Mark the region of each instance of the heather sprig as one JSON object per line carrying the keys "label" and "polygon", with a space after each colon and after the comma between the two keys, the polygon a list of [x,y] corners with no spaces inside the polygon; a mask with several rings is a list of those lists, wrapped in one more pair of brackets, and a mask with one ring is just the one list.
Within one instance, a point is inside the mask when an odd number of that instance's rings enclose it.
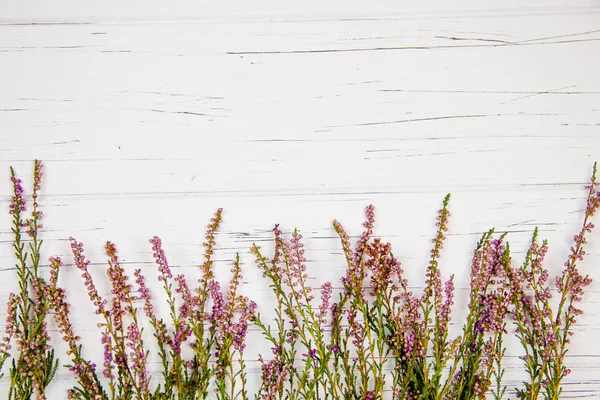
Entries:
{"label": "heather sprig", "polygon": [[525,399],[536,399],[541,395],[546,399],[558,399],[562,392],[562,381],[571,371],[564,363],[570,341],[574,333],[573,328],[577,317],[583,313],[577,304],[582,301],[585,287],[589,286],[592,281],[588,275],[583,276],[578,269],[577,262],[583,260],[585,253],[584,246],[587,242],[587,235],[592,232],[594,225],[590,220],[600,206],[600,184],[596,179],[597,165],[595,163],[589,184],[584,217],[581,229],[574,237],[574,242],[561,274],[555,278],[554,284],[559,296],[557,308],[553,309],[550,302],[552,293],[548,270],[542,266],[548,247],[547,241],[543,241],[541,245],[537,241],[538,231],[536,227],[524,264],[520,268],[507,269],[511,279],[511,298],[513,306],[511,311],[516,329],[516,334],[526,353],[523,359],[529,380],[523,382],[524,388],[517,388],[517,397]]}
{"label": "heather sprig", "polygon": [[[185,368],[181,355],[181,345],[187,338],[188,329],[185,319],[181,318],[177,308],[175,294],[173,290],[171,281],[173,277],[168,261],[162,248],[162,242],[159,237],[155,236],[148,241],[152,244],[153,257],[158,267],[158,280],[163,284],[163,290],[167,297],[167,302],[174,331],[170,336],[166,331],[167,322],[166,324],[163,319],[157,321],[155,316],[148,314],[155,329],[155,337],[159,342],[159,352],[163,366],[164,388],[164,394],[171,394],[175,389],[180,393],[184,391],[183,386],[185,379],[181,379]],[[183,277],[179,277],[180,285],[188,286]],[[168,361],[166,349],[168,345],[171,362]],[[147,288],[140,286],[140,293],[143,289],[148,294]]]}
{"label": "heather sprig", "polygon": [[[278,225],[273,228],[275,243],[274,255],[270,262],[262,255],[260,246],[253,244],[252,251],[256,258],[256,264],[263,272],[263,276],[269,280],[277,301],[275,322],[277,326],[276,333],[271,330],[271,326],[263,322],[259,314],[252,320],[261,330],[263,335],[272,345],[273,360],[267,361],[260,357],[263,373],[258,395],[262,399],[272,399],[284,396],[291,399],[300,398],[313,398],[320,395],[339,397],[339,378],[329,367],[332,351],[325,338],[324,320],[331,294],[330,284],[324,285],[320,306],[313,306],[313,288],[309,285],[301,233],[295,229],[290,240],[284,239]],[[300,350],[302,368],[295,361]]]}
{"label": "heather sprig", "polygon": [[38,201],[43,173],[43,164],[35,159],[33,171],[32,208],[30,218],[24,218],[27,207],[21,180],[16,177],[14,169],[10,167],[10,178],[13,189],[9,210],[13,218],[11,230],[14,238],[12,245],[17,262],[15,266],[20,290],[9,295],[7,315],[6,335],[0,348],[0,372],[10,354],[8,352],[12,347],[10,342],[15,341],[17,353],[12,360],[10,371],[10,387],[8,393],[8,399],[18,399],[29,398],[46,399],[46,389],[55,374],[58,364],[51,347],[45,318],[51,305],[45,295],[49,288],[39,271],[42,241],[38,236],[42,226],[40,222],[43,217]]}
{"label": "heather sprig", "polygon": [[374,207],[370,205],[365,209],[366,219],[363,225],[364,229],[353,252],[349,237],[342,226],[337,220],[333,220],[333,227],[340,237],[347,265],[346,272],[341,280],[343,291],[339,295],[339,300],[332,305],[331,342],[330,347],[335,350],[334,364],[335,374],[343,376],[344,384],[341,390],[344,397],[357,397],[374,398],[381,395],[385,379],[382,374],[383,363],[377,364],[376,358],[382,359],[381,335],[378,336],[379,342],[377,347],[371,346],[373,342],[372,333],[367,322],[369,318],[369,306],[366,299],[365,288],[365,280],[367,276],[367,268],[365,260],[374,226]]}
{"label": "heather sprig", "polygon": [[[5,326],[5,335],[2,339],[2,341],[0,344],[0,372],[6,360],[10,355],[9,351],[12,347],[10,343],[15,333],[16,326],[17,320],[17,298],[15,293],[10,293],[7,303],[7,308]],[[0,373],[0,379],[5,374]]]}
{"label": "heather sprig", "polygon": [[[211,286],[211,296],[213,300],[213,308],[210,318],[213,325],[210,329],[215,329],[217,339],[215,348],[216,366],[216,391],[218,399],[229,399],[234,400],[240,398],[244,399],[248,398],[246,368],[245,362],[243,358],[244,352],[246,346],[245,341],[249,323],[255,314],[256,304],[244,296],[238,294],[238,288],[242,278],[239,254],[237,254],[231,271],[232,277],[225,297],[219,291],[219,287],[214,280]],[[236,323],[234,314],[240,314]]]}
{"label": "heather sprig", "polygon": [[[143,343],[131,286],[117,256],[117,249],[113,243],[107,242],[104,248],[109,259],[106,273],[111,285],[111,291],[112,297],[110,303],[100,295],[89,269],[90,261],[85,258],[83,244],[71,237],[69,239],[76,266],[80,271],[90,300],[94,305],[96,313],[102,317],[103,321],[98,324],[98,328],[102,329],[102,339],[104,350],[104,376],[108,379],[109,393],[104,396],[110,399],[148,399],[148,375],[146,367],[147,356]],[[96,391],[104,392],[102,386],[92,379],[88,379],[84,382],[79,382],[81,387],[74,389],[74,396],[81,394],[84,399],[86,395],[92,396]],[[132,321],[127,324],[126,317]],[[78,370],[71,370],[78,375]]]}
{"label": "heather sprig", "polygon": [[[510,301],[507,290],[508,286],[505,271],[511,262],[509,245],[503,241],[506,233],[495,239],[493,229],[483,235],[477,246],[472,260],[470,290],[469,310],[462,337],[458,339],[456,354],[449,372],[450,377],[444,385],[439,397],[457,399],[485,398],[488,391],[492,389],[493,377],[504,374],[501,365],[504,353],[503,336],[506,332],[505,321]],[[504,392],[504,387],[496,387],[496,392]]]}
{"label": "heather sprig", "polygon": [[262,355],[258,356],[262,371],[261,378],[261,383],[258,389],[257,398],[265,400],[274,400],[294,396],[294,383],[297,376],[294,360],[297,352],[296,348],[297,338],[297,319],[290,316],[290,319],[286,320],[286,315],[294,310],[288,310],[289,299],[282,281],[283,277],[283,270],[280,265],[282,241],[278,238],[281,234],[277,224],[273,230],[275,237],[275,245],[274,254],[271,262],[262,254],[260,246],[253,244],[251,249],[256,258],[255,262],[258,267],[263,270],[263,276],[270,280],[270,285],[276,297],[275,318],[276,327],[274,333],[270,324],[263,323],[259,312],[252,320],[261,330],[266,340],[270,341],[273,358],[269,360],[264,360]]}
{"label": "heather sprig", "polygon": [[[343,292],[332,310],[332,345],[339,350],[334,364],[339,368],[345,377],[345,396],[378,399],[383,398],[386,387],[391,389],[393,398],[409,398],[423,392],[425,351],[422,340],[420,301],[409,289],[399,261],[392,253],[390,244],[378,238],[371,240],[374,223],[374,206],[368,206],[366,210],[365,230],[361,235],[355,250],[351,250],[348,235],[339,222],[334,221],[334,228],[341,239],[347,264],[346,275],[342,278]],[[391,376],[387,376],[384,367],[389,364],[392,368]],[[343,329],[342,318],[345,314],[346,325]]]}
{"label": "heather sprig", "polygon": [[[439,261],[445,238],[445,233],[448,229],[448,222],[450,214],[448,207],[450,197],[449,193],[444,199],[442,207],[438,213],[436,225],[438,227],[435,238],[431,240],[434,245],[430,253],[430,260],[426,272],[425,288],[421,300],[421,308],[423,315],[422,329],[423,333],[423,349],[427,352],[429,348],[429,342],[432,341],[434,360],[433,365],[429,364],[424,372],[424,376],[429,376],[429,368],[433,366],[433,374],[430,385],[434,388],[439,384],[444,367],[451,356],[447,351],[448,345],[447,339],[451,308],[453,297],[453,276],[445,283],[443,292],[442,287],[441,272],[439,268]],[[433,333],[430,327],[433,322]],[[433,320],[430,316],[433,310]]]}
{"label": "heather sprig", "polygon": [[104,390],[96,371],[96,366],[92,361],[84,359],[81,338],[74,333],[73,326],[69,318],[70,306],[66,299],[66,292],[64,288],[60,288],[57,283],[59,271],[63,266],[62,260],[58,257],[50,257],[51,276],[50,283],[47,294],[59,331],[62,335],[62,339],[66,344],[68,348],[66,355],[71,357],[71,364],[64,365],[75,375],[78,386],[68,390],[68,399],[101,399],[105,400],[109,399],[108,395]]}
{"label": "heather sprig", "polygon": [[[220,399],[248,399],[246,364],[243,356],[249,321],[253,318],[256,307],[255,303],[239,293],[239,288],[242,278],[239,254],[236,255],[231,271],[232,275],[226,292],[222,292],[220,283],[216,280],[213,269],[214,263],[212,257],[216,243],[215,237],[221,223],[223,210],[219,208],[208,224],[203,246],[205,250],[203,263],[201,267],[202,275],[194,296],[182,274],[176,278],[178,284],[176,292],[180,294],[181,302],[176,320],[182,323],[176,330],[173,342],[183,342],[188,335],[194,340],[190,345],[193,351],[193,357],[183,362],[182,376],[184,380],[183,389],[179,391],[179,398],[209,398],[212,392]],[[171,357],[178,352],[177,348],[172,348]]]}

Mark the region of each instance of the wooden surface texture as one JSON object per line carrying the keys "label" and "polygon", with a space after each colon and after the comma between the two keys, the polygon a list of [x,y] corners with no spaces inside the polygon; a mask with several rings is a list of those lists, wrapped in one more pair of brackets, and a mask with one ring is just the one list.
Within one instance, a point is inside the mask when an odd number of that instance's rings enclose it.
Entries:
{"label": "wooden surface texture", "polygon": [[[240,252],[245,272],[243,290],[267,310],[273,299],[248,249],[254,241],[271,250],[271,228],[278,222],[286,234],[296,227],[304,234],[309,272],[314,287],[330,279],[337,289],[345,266],[341,246],[330,223],[337,218],[355,239],[360,233],[366,204],[376,206],[376,234],[391,242],[415,290],[421,289],[437,211],[446,193],[452,193],[450,230],[441,263],[444,278],[456,274],[458,295],[452,322],[461,327],[467,299],[470,258],[480,234],[492,227],[508,234],[516,263],[521,261],[535,225],[551,243],[546,265],[554,275],[559,272],[583,218],[587,182],[595,160],[600,160],[600,1],[433,2],[428,6],[403,2],[180,2],[0,1],[0,210],[0,312],[16,284],[8,210],[10,198],[9,166],[13,166],[29,186],[33,158],[44,160],[46,172],[40,203],[45,213],[44,254],[62,256],[68,265],[60,279],[73,305],[74,326],[88,344],[89,356],[101,362],[100,333],[82,281],[69,256],[69,235],[83,242],[99,282],[106,290],[104,242],[115,241],[128,271],[141,266],[151,278],[155,272],[148,238],[159,234],[174,270],[198,277],[205,225],[218,206],[224,208],[224,224],[217,238],[216,258],[220,276],[226,277],[236,252]],[[595,280],[588,289],[567,360],[572,373],[565,381],[565,398],[600,398],[600,233],[593,232],[581,268]],[[507,384],[515,386],[524,378],[518,347],[512,342],[507,359]],[[58,400],[72,383],[70,373],[64,368],[51,388]],[[253,357],[270,350],[255,345]],[[259,364],[252,360],[249,370],[259,372]],[[8,384],[0,380],[0,398]],[[64,346],[55,342],[63,359]]]}

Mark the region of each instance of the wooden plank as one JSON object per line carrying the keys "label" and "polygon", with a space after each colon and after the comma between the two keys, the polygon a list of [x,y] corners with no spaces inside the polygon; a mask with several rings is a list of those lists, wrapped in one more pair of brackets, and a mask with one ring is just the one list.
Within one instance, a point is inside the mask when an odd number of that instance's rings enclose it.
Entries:
{"label": "wooden plank", "polygon": [[[535,225],[551,243],[547,261],[552,273],[559,272],[582,218],[586,184],[594,160],[600,160],[599,6],[588,2],[510,2],[496,8],[465,0],[452,7],[406,5],[308,2],[303,8],[272,2],[206,4],[180,1],[174,6],[152,1],[140,7],[113,1],[96,4],[63,0],[60,7],[37,2],[7,4],[0,17],[0,208],[7,209],[10,198],[9,165],[28,178],[33,158],[43,159],[47,176],[40,201],[46,213],[45,252],[71,261],[67,239],[71,234],[83,242],[99,278],[104,265],[103,242],[116,241],[128,270],[141,266],[153,274],[149,237],[160,234],[173,267],[195,276],[200,261],[204,227],[216,208],[224,207],[224,226],[218,237],[217,266],[226,272],[235,252],[241,252],[245,273],[244,291],[267,308],[270,296],[248,249],[254,240],[269,248],[272,227],[277,221],[287,233],[296,226],[305,234],[310,274],[316,287],[326,280],[338,281],[345,265],[331,222],[333,218],[342,221],[354,238],[359,234],[365,205],[376,205],[377,233],[392,242],[416,291],[421,288],[436,211],[445,193],[452,192],[450,234],[443,256],[443,275],[457,274],[458,306],[466,304],[470,256],[479,235],[491,227],[508,232],[515,256],[522,257]],[[564,398],[599,397],[600,343],[595,339],[600,328],[600,286],[596,281],[589,288],[568,361],[573,372],[568,378]],[[2,305],[15,285],[8,214],[0,215],[1,299]],[[77,302],[73,312],[76,325],[88,343],[100,343],[91,306]],[[600,261],[598,235],[594,233],[582,268],[599,282],[595,265]],[[61,278],[75,300],[85,289],[74,267]],[[68,371],[61,371],[52,388],[58,397],[71,383]],[[510,348],[512,381],[522,378],[516,348]],[[101,358],[99,345],[90,356]]]}

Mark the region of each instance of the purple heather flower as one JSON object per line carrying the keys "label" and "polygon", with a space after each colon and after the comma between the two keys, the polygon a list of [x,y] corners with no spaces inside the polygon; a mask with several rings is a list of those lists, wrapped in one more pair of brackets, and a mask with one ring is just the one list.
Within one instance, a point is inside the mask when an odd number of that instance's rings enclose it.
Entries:
{"label": "purple heather flower", "polygon": [[307,283],[308,275],[306,272],[306,259],[304,255],[304,246],[301,242],[302,236],[297,230],[294,230],[291,241],[287,242],[280,238],[282,251],[285,257],[287,267],[285,271],[284,282],[291,290],[290,295],[296,299],[299,305],[310,302],[314,297],[311,295],[312,289]]}
{"label": "purple heather flower", "polygon": [[225,302],[223,298],[223,295],[220,290],[220,286],[219,282],[212,280],[209,284],[209,290],[210,296],[213,302],[212,313],[210,317],[212,322],[218,325],[224,323],[224,319],[226,319],[225,312]]}
{"label": "purple heather flower", "polygon": [[132,288],[131,284],[128,283],[128,278],[118,259],[116,246],[112,242],[107,242],[105,246],[106,253],[109,258],[109,267],[107,273],[112,286],[112,294],[118,298],[120,302],[124,303],[129,301]]}
{"label": "purple heather flower", "polygon": [[187,326],[182,326],[179,330],[175,335],[172,341],[171,346],[175,354],[179,355],[181,351],[181,344],[185,342],[190,335],[192,334],[192,330]]}
{"label": "purple heather flower", "polygon": [[153,255],[156,263],[159,267],[158,269],[161,274],[158,279],[160,280],[172,278],[172,274],[169,266],[164,252],[162,248],[162,243],[160,237],[155,236],[149,240],[152,245]]}
{"label": "purple heather flower", "polygon": [[15,333],[17,313],[17,299],[15,294],[11,292],[7,303],[7,310],[5,330],[6,336],[11,337]]}
{"label": "purple heather flower", "polygon": [[370,205],[366,207],[365,212],[367,220],[363,224],[365,231],[361,235],[357,247],[355,254],[357,264],[360,260],[359,259],[363,251],[373,232],[374,222],[375,222],[374,215],[374,205]]}
{"label": "purple heather flower", "polygon": [[49,284],[51,288],[57,288],[59,270],[63,265],[62,261],[60,257],[51,257],[49,258],[50,266],[50,275]]}
{"label": "purple heather flower", "polygon": [[299,333],[297,327],[292,323],[293,328],[289,330],[286,334],[286,342],[290,344],[292,344],[296,342],[299,336]]}
{"label": "purple heather flower", "polygon": [[374,206],[370,205],[364,210],[367,218],[363,225],[365,228],[359,240],[356,251],[352,252],[349,238],[345,230],[337,220],[332,221],[334,228],[340,237],[347,264],[346,276],[341,278],[345,295],[355,295],[363,299],[364,295],[363,280],[366,276],[361,264],[364,251],[373,232],[374,220]]}
{"label": "purple heather flower", "polygon": [[346,311],[349,328],[350,329],[349,334],[353,338],[352,342],[354,346],[358,348],[362,348],[364,344],[365,334],[362,324],[357,320],[356,309],[348,309],[344,311]]}
{"label": "purple heather flower", "polygon": [[371,273],[370,284],[371,282],[371,295],[375,296],[387,290],[390,286],[394,292],[399,288],[393,283],[397,277],[402,283],[402,277],[403,271],[398,260],[392,257],[391,252],[391,244],[382,242],[381,238],[377,238],[365,247],[365,253],[368,257],[365,262],[365,266]]}
{"label": "purple heather flower", "polygon": [[18,328],[16,324],[17,322],[17,298],[14,293],[10,293],[9,298],[7,304],[7,311],[5,327],[5,331],[6,335],[4,336],[0,345],[0,360],[4,355],[9,356],[8,352],[11,348],[10,342],[12,338],[15,334]]}
{"label": "purple heather flower", "polygon": [[[105,246],[106,253],[109,259],[107,274],[112,287],[112,291],[113,297],[111,302],[112,306],[110,312],[113,322],[115,330],[123,333],[123,318],[126,312],[132,311],[130,303],[132,299],[130,295],[132,288],[131,284],[128,283],[128,278],[118,259],[116,247],[113,243],[107,242]],[[123,308],[123,304],[125,304],[125,308]]]}
{"label": "purple heather flower", "polygon": [[175,277],[177,284],[176,293],[179,293],[183,301],[179,309],[180,313],[183,318],[187,318],[191,317],[193,312],[196,308],[198,304],[198,298],[192,295],[187,282],[184,275],[180,274]]}
{"label": "purple heather flower", "polygon": [[105,308],[107,301],[101,298],[93,282],[92,277],[88,271],[88,267],[90,263],[83,254],[83,244],[77,242],[74,238],[70,237],[71,246],[76,265],[82,272],[82,276],[84,279],[90,300],[93,302],[97,309],[97,314],[103,314],[106,312]]}
{"label": "purple heather flower", "polygon": [[136,278],[136,282],[138,286],[139,296],[144,302],[144,311],[146,315],[149,319],[156,319],[154,310],[154,306],[152,302],[152,297],[150,291],[145,283],[145,279],[142,273],[141,274],[141,269],[137,269],[134,271],[134,275]]}
{"label": "purple heather flower", "polygon": [[244,351],[246,345],[245,342],[248,326],[248,322],[254,317],[256,310],[257,304],[253,301],[249,301],[247,305],[243,309],[239,321],[234,328],[235,335],[233,344],[235,349],[241,353]]}
{"label": "purple heather flower", "polygon": [[411,292],[401,292],[395,301],[402,304],[397,314],[391,317],[393,333],[391,340],[393,346],[403,350],[403,359],[424,355],[425,349],[419,338],[415,337],[414,331],[414,327],[419,325],[420,315],[419,310],[421,306],[420,299],[413,296]]}
{"label": "purple heather flower", "polygon": [[[70,371],[74,373],[78,378],[79,381],[88,383],[90,385],[85,388],[88,395],[95,400],[105,399],[102,395],[101,396],[102,391],[97,382],[95,378],[95,371],[96,365],[92,362],[82,360],[78,363],[75,364],[70,367]],[[73,399],[80,398],[75,396],[75,392],[70,388],[67,393],[67,399]]]}
{"label": "purple heather flower", "polygon": [[146,285],[144,277],[140,269],[135,269],[134,274],[138,287],[139,297],[144,303],[144,312],[150,321],[155,330],[155,332],[158,341],[162,344],[170,344],[171,341],[167,332],[167,328],[162,320],[158,320],[156,316],[154,306],[152,302],[152,297],[150,291]]}
{"label": "purple heather flower", "polygon": [[[415,345],[415,335],[413,331],[411,331],[407,337],[405,339],[404,344],[403,342],[404,348],[404,353],[403,355],[405,359],[410,359],[414,356],[413,352],[416,346]],[[418,352],[416,355],[418,356]]]}
{"label": "purple heather flower", "polygon": [[217,231],[220,226],[222,219],[222,213],[223,209],[219,208],[213,217],[210,221],[207,227],[207,231],[205,236],[206,242],[202,242],[205,249],[205,261],[202,266],[203,273],[203,277],[200,279],[200,283],[209,281],[215,277],[212,271],[212,267],[213,263],[211,258],[214,252],[214,247],[216,243],[215,239],[215,235]]}
{"label": "purple heather flower", "polygon": [[290,373],[288,365],[284,362],[276,358],[266,363],[260,358],[258,359],[261,363],[262,375],[261,373],[262,383],[261,388],[265,388],[267,393],[262,393],[262,400],[274,400],[277,398],[277,394],[283,390],[284,383]]}
{"label": "purple heather flower", "polygon": [[327,315],[329,308],[329,303],[331,298],[332,292],[332,286],[330,282],[325,282],[321,287],[321,303],[319,307],[319,312],[317,316],[321,324],[327,324]]}
{"label": "purple heather flower", "polygon": [[444,292],[445,296],[445,300],[441,307],[440,314],[440,335],[444,336],[447,334],[448,326],[450,319],[451,308],[453,304],[454,291],[454,287],[453,276],[445,283]]}
{"label": "purple heather flower", "polygon": [[24,191],[22,185],[22,181],[14,176],[14,173],[11,168],[11,181],[13,185],[13,196],[11,197],[11,201],[9,210],[9,213],[13,215],[21,213],[22,211],[26,211],[26,203],[23,196]]}
{"label": "purple heather flower", "polygon": [[302,356],[310,358],[314,360],[317,358],[317,350],[315,349],[311,349],[307,352],[309,353],[303,353]]}
{"label": "purple heather flower", "polygon": [[[41,182],[43,175],[43,165],[41,161],[36,159],[35,161],[34,159],[34,193],[36,193],[40,190],[41,186]],[[37,194],[36,196],[33,197],[37,197]]]}
{"label": "purple heather flower", "polygon": [[130,324],[127,328],[127,346],[131,349],[130,358],[132,362],[132,366],[138,377],[138,383],[142,392],[148,392],[148,379],[146,367],[146,354],[143,347],[141,334],[138,328],[137,324]]}
{"label": "purple heather flower", "polygon": [[338,220],[334,220],[333,225],[334,229],[340,238],[342,243],[342,246],[349,269],[355,265],[355,261],[353,252],[349,237],[347,233]]}
{"label": "purple heather flower", "polygon": [[217,342],[221,343],[224,337],[233,331],[234,328],[231,322],[231,315],[226,308],[226,303],[221,292],[219,282],[212,280],[209,283],[209,295],[213,302],[212,311],[209,317],[209,319],[216,329],[216,334]]}
{"label": "purple heather flower", "polygon": [[65,290],[61,288],[56,288],[51,291],[49,300],[54,311],[54,318],[62,335],[62,339],[66,342],[69,348],[67,352],[68,355],[74,355],[77,348],[77,343],[80,339],[80,337],[74,334],[73,327],[69,319],[70,305],[66,300]]}
{"label": "purple heather flower", "polygon": [[240,282],[243,277],[241,273],[241,268],[239,260],[239,253],[238,253],[233,263],[233,267],[231,270],[232,276],[230,280],[229,287],[227,291],[225,309],[228,314],[232,316],[234,312],[241,310],[241,302],[237,301],[241,298],[237,294],[237,290]]}
{"label": "purple heather flower", "polygon": [[[583,296],[584,287],[589,286],[592,281],[588,276],[582,276],[577,268],[576,263],[578,260],[582,260],[586,253],[583,247],[587,242],[585,235],[586,231],[591,231],[593,224],[585,224],[580,234],[574,236],[574,244],[571,248],[571,252],[563,270],[562,275],[556,278],[556,286],[559,292],[559,293],[568,292],[571,296],[574,302],[579,302],[582,300]],[[592,212],[595,212],[595,208]]]}
{"label": "purple heather flower", "polygon": [[41,188],[41,182],[43,174],[43,166],[40,160],[34,160],[34,181],[32,197],[33,201],[33,208],[32,215],[35,220],[30,220],[26,221],[28,228],[27,233],[32,237],[37,234],[37,229],[44,228],[38,221],[43,218],[43,213],[38,209],[39,205],[37,201],[38,193]]}
{"label": "purple heather flower", "polygon": [[104,366],[105,368],[103,372],[104,376],[112,381],[114,377],[112,373],[113,365],[112,344],[112,340],[110,335],[108,331],[104,331],[102,334],[102,342],[104,346]]}
{"label": "purple heather flower", "polygon": [[492,240],[487,235],[481,247],[477,249],[473,260],[471,278],[471,298],[472,304],[479,310],[479,317],[476,326],[480,333],[489,332],[500,332],[504,330],[504,317],[510,305],[510,298],[503,293],[508,290],[508,283],[505,278],[506,273],[506,269],[510,267],[510,258],[505,259],[504,255],[506,250],[501,238]]}
{"label": "purple heather flower", "polygon": [[282,274],[281,268],[278,265],[281,260],[283,239],[281,239],[282,233],[279,228],[279,224],[275,224],[274,228],[272,230],[274,237],[275,246],[273,259],[272,262],[272,270],[277,273],[275,275],[281,278]]}
{"label": "purple heather flower", "polygon": [[343,286],[345,295],[357,296],[364,301],[364,290],[363,281],[367,274],[364,270],[362,263],[364,254],[367,249],[368,242],[373,232],[374,222],[374,206],[370,205],[365,208],[366,220],[363,224],[364,230],[360,237],[355,253],[352,252],[348,236],[337,220],[333,222],[334,228],[340,237],[342,242],[342,246],[347,260],[347,268],[345,276],[341,279]]}
{"label": "purple heather flower", "polygon": [[[449,199],[449,194],[444,201],[443,207],[438,212],[436,226],[438,227],[436,236],[431,242],[435,244],[430,253],[430,261],[427,269],[426,276],[425,289],[421,300],[428,303],[433,295],[433,304],[436,316],[441,315],[442,301],[442,284],[441,275],[438,267],[438,263],[445,238],[445,233],[448,229],[447,225],[450,213],[447,207]],[[430,321],[423,321],[424,324],[428,324]]]}
{"label": "purple heather flower", "polygon": [[337,302],[332,304],[330,309],[331,313],[331,324],[330,322],[331,329],[330,334],[331,332],[332,336],[336,334],[335,333],[340,331],[340,322],[342,314],[342,310]]}
{"label": "purple heather flower", "polygon": [[[576,266],[576,262],[583,259],[586,253],[583,247],[587,243],[586,234],[591,232],[594,228],[594,224],[588,221],[589,217],[593,216],[600,207],[600,184],[596,180],[596,165],[594,165],[594,171],[590,185],[586,186],[588,190],[587,201],[583,226],[579,234],[574,236],[574,245],[570,248],[571,252],[565,265],[562,275],[556,278],[556,287],[560,293],[568,292],[575,303],[581,301],[583,294],[583,288],[590,285],[592,281],[588,276],[584,277],[580,274]],[[576,312],[581,311],[573,307]]]}

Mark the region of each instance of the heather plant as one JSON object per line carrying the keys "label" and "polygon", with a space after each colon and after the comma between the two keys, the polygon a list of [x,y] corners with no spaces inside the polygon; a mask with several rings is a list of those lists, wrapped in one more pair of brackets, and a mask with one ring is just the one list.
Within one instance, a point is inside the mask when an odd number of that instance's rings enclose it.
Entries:
{"label": "heather plant", "polygon": [[16,343],[16,352],[9,369],[10,379],[8,394],[8,399],[27,399],[34,396],[39,399],[46,399],[45,392],[57,370],[58,362],[51,347],[45,319],[51,305],[46,296],[49,287],[40,273],[40,252],[43,241],[39,238],[39,232],[43,227],[41,223],[43,216],[38,200],[43,172],[43,165],[39,160],[34,161],[31,217],[25,218],[27,207],[21,180],[17,178],[12,167],[10,169],[10,177],[13,189],[9,211],[12,216],[13,251],[17,261],[15,266],[19,285],[19,292],[9,294],[5,331],[6,335],[0,345],[0,372],[10,355],[12,343]]}
{"label": "heather plant", "polygon": [[[260,356],[262,375],[257,397],[264,399],[278,399],[321,398],[341,398],[343,391],[339,373],[330,367],[330,362],[337,351],[327,342],[324,328],[327,320],[328,306],[331,295],[331,283],[323,284],[321,294],[321,305],[317,307],[313,304],[313,288],[309,285],[301,234],[295,229],[289,241],[285,240],[277,224],[273,230],[275,238],[275,246],[273,258],[269,260],[262,255],[260,246],[253,244],[252,251],[256,257],[256,263],[270,283],[276,298],[275,320],[276,328],[272,329],[270,324],[265,323],[258,313],[252,320],[261,329],[262,333],[272,346],[272,358],[267,361]],[[297,366],[295,362],[300,350],[302,368]]]}
{"label": "heather plant", "polygon": [[90,360],[84,358],[81,338],[75,334],[70,319],[69,313],[71,307],[66,298],[66,290],[58,286],[58,278],[60,269],[64,266],[60,257],[50,257],[50,262],[51,274],[48,293],[47,297],[51,303],[55,321],[62,336],[62,340],[66,343],[68,349],[66,353],[68,357],[71,357],[71,364],[65,365],[74,375],[79,386],[69,390],[67,394],[67,399],[106,399],[107,395],[103,389],[102,384],[96,370],[96,364]]}
{"label": "heather plant", "polygon": [[542,266],[548,249],[548,242],[544,241],[539,245],[537,227],[534,233],[524,263],[520,268],[506,268],[510,278],[512,307],[511,312],[516,328],[516,334],[526,353],[522,357],[529,379],[523,382],[524,388],[516,390],[518,397],[524,399],[537,399],[541,394],[544,399],[558,399],[562,392],[561,382],[570,372],[565,363],[565,357],[568,351],[568,346],[574,333],[573,328],[577,317],[583,313],[577,303],[582,301],[585,287],[589,286],[592,281],[588,275],[584,276],[579,272],[577,262],[583,260],[585,253],[584,246],[587,242],[587,236],[595,226],[590,220],[600,206],[600,185],[596,179],[597,166],[595,163],[590,183],[586,188],[588,192],[584,217],[580,232],[574,236],[574,243],[560,276],[555,277],[554,283],[559,299],[557,305],[553,308],[551,303],[552,293],[548,270]]}
{"label": "heather plant", "polygon": [[475,398],[485,398],[490,389],[495,399],[502,398],[506,390],[501,381],[504,372],[502,368],[502,358],[505,352],[503,345],[503,335],[507,333],[505,319],[510,302],[507,292],[509,284],[504,270],[511,264],[509,245],[503,241],[505,234],[493,239],[494,230],[490,230],[480,239],[474,254],[471,270],[469,310],[462,337],[457,338],[457,347],[449,374],[449,381],[446,381],[438,398],[466,399]]}

